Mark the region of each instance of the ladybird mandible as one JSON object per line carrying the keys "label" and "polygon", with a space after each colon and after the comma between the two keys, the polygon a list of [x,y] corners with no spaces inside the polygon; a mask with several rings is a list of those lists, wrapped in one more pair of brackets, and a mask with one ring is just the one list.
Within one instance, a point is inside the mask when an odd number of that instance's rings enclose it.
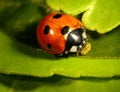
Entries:
{"label": "ladybird mandible", "polygon": [[[60,56],[66,55],[65,56],[69,55],[70,52],[75,52],[78,54],[76,55],[83,54],[89,52],[89,51],[91,47],[91,44],[87,45],[88,40],[86,35],[86,31],[82,23],[83,22],[81,22],[76,18],[70,15],[66,14],[56,13],[52,13],[54,14],[50,14],[43,18],[38,25],[37,30],[37,38],[39,46],[44,50],[49,53]],[[85,52],[84,50],[85,48]]]}

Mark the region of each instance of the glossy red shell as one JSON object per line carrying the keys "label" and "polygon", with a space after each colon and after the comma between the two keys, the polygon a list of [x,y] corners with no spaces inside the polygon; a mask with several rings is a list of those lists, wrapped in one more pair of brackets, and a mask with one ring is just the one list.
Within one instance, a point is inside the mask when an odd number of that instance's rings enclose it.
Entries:
{"label": "glossy red shell", "polygon": [[[54,16],[58,13],[52,13],[54,14],[50,14],[43,18],[38,25],[37,32],[37,39],[39,44],[41,48],[48,52],[52,54],[59,54],[63,52],[65,48],[66,42],[65,38],[63,34],[61,34],[61,30],[64,26],[68,26],[71,28],[69,29],[74,29],[82,27],[83,25],[79,20],[74,17],[70,15],[65,14],[61,14],[61,17],[59,18],[53,18],[53,16]],[[45,27],[46,25],[50,27],[50,29],[49,34],[45,35],[44,32]],[[51,46],[51,48],[48,48],[48,44],[52,45]]]}

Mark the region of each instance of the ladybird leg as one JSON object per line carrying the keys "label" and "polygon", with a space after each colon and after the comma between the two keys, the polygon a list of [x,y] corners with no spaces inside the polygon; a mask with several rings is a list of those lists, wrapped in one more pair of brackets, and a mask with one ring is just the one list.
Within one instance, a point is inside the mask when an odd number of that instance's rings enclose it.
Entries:
{"label": "ladybird leg", "polygon": [[65,51],[62,53],[58,54],[54,54],[54,57],[68,57],[70,52],[71,51]]}
{"label": "ladybird leg", "polygon": [[61,54],[63,54],[62,57],[68,57],[70,52],[71,51],[66,50]]}
{"label": "ladybird leg", "polygon": [[70,51],[64,51],[64,54],[62,55],[68,56]]}
{"label": "ladybird leg", "polygon": [[53,55],[52,58],[53,60],[57,60],[55,59],[59,56]]}
{"label": "ladybird leg", "polygon": [[91,49],[91,44],[89,43],[87,43],[83,49],[82,48],[81,55],[86,55]]}
{"label": "ladybird leg", "polygon": [[78,56],[81,55],[82,45],[78,46],[77,47],[76,55]]}
{"label": "ladybird leg", "polygon": [[78,56],[81,54],[78,50],[76,53],[77,57]]}
{"label": "ladybird leg", "polygon": [[59,54],[54,54],[54,57],[59,57],[63,56],[63,53]]}
{"label": "ladybird leg", "polygon": [[53,59],[56,59],[60,57],[63,57],[63,54],[54,54],[53,57]]}

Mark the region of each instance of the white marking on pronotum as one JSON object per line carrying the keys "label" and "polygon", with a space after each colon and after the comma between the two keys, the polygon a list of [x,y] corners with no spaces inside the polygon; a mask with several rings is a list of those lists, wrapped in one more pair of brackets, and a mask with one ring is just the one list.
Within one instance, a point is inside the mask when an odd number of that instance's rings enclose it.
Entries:
{"label": "white marking on pronotum", "polygon": [[85,32],[83,32],[82,35],[83,38],[87,38],[87,36]]}
{"label": "white marking on pronotum", "polygon": [[72,46],[70,50],[70,52],[76,52],[77,50],[77,46]]}

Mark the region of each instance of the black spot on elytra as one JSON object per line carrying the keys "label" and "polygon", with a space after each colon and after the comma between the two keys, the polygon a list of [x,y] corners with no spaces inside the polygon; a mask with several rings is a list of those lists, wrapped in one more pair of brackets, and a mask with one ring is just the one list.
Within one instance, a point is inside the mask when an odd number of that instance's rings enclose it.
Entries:
{"label": "black spot on elytra", "polygon": [[47,46],[50,50],[52,47],[52,45],[51,44],[47,44]]}
{"label": "black spot on elytra", "polygon": [[61,29],[61,32],[64,36],[69,30],[69,26],[65,26]]}
{"label": "black spot on elytra", "polygon": [[45,35],[49,33],[50,29],[50,28],[47,24],[44,29],[44,33]]}
{"label": "black spot on elytra", "polygon": [[53,16],[53,18],[57,18],[56,19],[61,17],[63,15],[61,14],[57,14]]}

